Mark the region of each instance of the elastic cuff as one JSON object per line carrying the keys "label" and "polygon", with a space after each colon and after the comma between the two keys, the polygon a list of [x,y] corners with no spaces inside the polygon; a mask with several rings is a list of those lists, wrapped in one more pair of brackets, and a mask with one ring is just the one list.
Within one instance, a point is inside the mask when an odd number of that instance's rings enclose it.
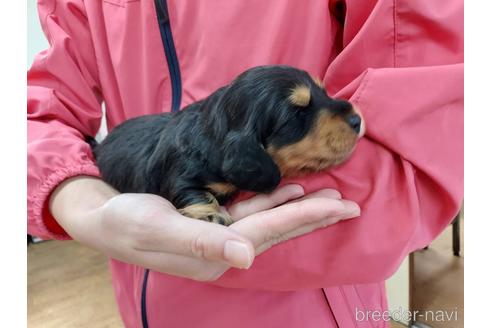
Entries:
{"label": "elastic cuff", "polygon": [[52,192],[65,180],[76,176],[85,175],[89,176],[100,177],[100,172],[96,165],[92,162],[81,163],[83,164],[58,169],[49,174],[36,192],[35,191],[29,201],[31,206],[28,206],[28,220],[31,221],[29,225],[30,227],[29,232],[34,235],[43,239],[49,239],[68,240],[72,238],[66,232],[58,223],[52,215],[49,209],[49,202]]}

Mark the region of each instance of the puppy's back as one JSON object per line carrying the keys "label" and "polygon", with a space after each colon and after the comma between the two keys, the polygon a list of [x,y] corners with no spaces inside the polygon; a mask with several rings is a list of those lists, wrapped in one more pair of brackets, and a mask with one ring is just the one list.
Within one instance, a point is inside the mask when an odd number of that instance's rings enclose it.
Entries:
{"label": "puppy's back", "polygon": [[98,145],[94,147],[93,152],[102,176],[105,181],[121,192],[153,192],[147,189],[146,173],[148,161],[160,139],[162,132],[166,127],[172,116],[171,114],[161,114],[159,115],[147,115],[131,119],[114,128],[108,136]]}

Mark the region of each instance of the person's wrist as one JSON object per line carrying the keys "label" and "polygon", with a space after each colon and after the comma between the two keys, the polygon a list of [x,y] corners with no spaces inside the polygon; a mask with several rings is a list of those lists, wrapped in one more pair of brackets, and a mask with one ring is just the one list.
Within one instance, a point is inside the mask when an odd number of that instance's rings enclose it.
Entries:
{"label": "person's wrist", "polygon": [[59,216],[63,216],[68,211],[89,209],[93,209],[103,205],[106,201],[119,194],[118,192],[99,178],[88,176],[78,176],[68,179],[63,182],[55,189],[50,198],[50,209],[53,215],[59,214]]}
{"label": "person's wrist", "polygon": [[98,178],[87,176],[78,176],[66,180],[55,189],[50,198],[49,204],[51,213],[56,220],[72,238],[86,244],[88,243],[88,238],[93,240],[95,233],[102,215],[104,204],[119,193],[105,182]]}

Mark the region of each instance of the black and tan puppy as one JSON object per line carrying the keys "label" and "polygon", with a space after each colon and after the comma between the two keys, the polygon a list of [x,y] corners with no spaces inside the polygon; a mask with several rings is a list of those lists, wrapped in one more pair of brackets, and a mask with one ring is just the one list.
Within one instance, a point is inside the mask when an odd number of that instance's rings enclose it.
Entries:
{"label": "black and tan puppy", "polygon": [[307,72],[287,66],[262,66],[247,70],[236,78],[232,83],[219,89],[205,99],[190,105],[180,112],[145,116],[129,120],[115,128],[102,143],[94,148],[94,154],[104,180],[121,192],[154,193],[168,199],[186,216],[227,225],[233,223],[231,219],[219,211],[219,205],[225,202],[238,190],[267,193],[275,189],[283,176],[296,176],[325,169],[342,162],[351,154],[358,138],[363,132],[363,123],[360,116],[349,102],[330,98],[320,83],[312,79]]}

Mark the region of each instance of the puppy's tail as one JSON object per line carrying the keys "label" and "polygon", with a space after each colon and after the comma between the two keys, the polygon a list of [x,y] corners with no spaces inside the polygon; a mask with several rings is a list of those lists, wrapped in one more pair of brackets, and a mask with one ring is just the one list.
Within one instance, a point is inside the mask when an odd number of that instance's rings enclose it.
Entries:
{"label": "puppy's tail", "polygon": [[92,151],[92,153],[95,159],[97,159],[97,149],[99,145],[99,144],[94,137],[88,136],[87,137],[86,135],[85,140],[90,146]]}
{"label": "puppy's tail", "polygon": [[86,136],[85,139],[85,140],[91,147],[92,151],[96,150],[95,149],[99,144],[96,140],[96,139],[90,136]]}

